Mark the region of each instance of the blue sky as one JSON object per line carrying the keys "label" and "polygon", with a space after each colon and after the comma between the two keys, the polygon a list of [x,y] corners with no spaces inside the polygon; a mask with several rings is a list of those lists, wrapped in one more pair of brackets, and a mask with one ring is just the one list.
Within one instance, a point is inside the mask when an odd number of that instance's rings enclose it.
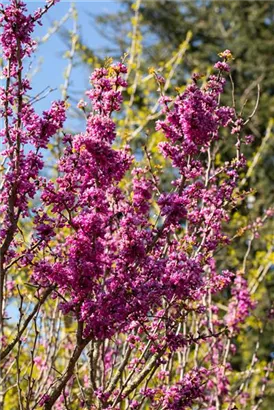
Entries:
{"label": "blue sky", "polygon": [[[55,33],[46,43],[40,45],[36,52],[31,65],[31,72],[35,72],[32,81],[33,90],[31,95],[33,96],[42,91],[44,88],[49,87],[56,90],[47,95],[47,97],[36,103],[36,109],[39,113],[43,110],[48,108],[52,100],[61,98],[60,85],[64,83],[64,72],[68,62],[63,58],[64,52],[68,49],[59,35]],[[109,42],[98,33],[89,15],[91,13],[96,15],[105,12],[113,12],[118,10],[121,6],[117,1],[84,1],[75,1],[79,16],[78,23],[80,27],[80,33],[84,43],[93,49],[99,49],[100,47],[109,46]],[[56,4],[43,18],[43,26],[37,26],[35,33],[35,39],[43,37],[55,21],[59,21],[68,11],[70,7],[70,1],[62,1]],[[87,67],[80,66],[73,69],[71,80],[71,85],[70,92],[73,93],[73,98],[81,96],[81,92],[89,87],[88,77],[89,73]],[[31,13],[38,7],[43,7],[45,1],[34,1],[30,0],[26,2]],[[63,26],[71,31],[74,23],[70,18]],[[69,124],[73,126],[74,122],[69,120]]]}

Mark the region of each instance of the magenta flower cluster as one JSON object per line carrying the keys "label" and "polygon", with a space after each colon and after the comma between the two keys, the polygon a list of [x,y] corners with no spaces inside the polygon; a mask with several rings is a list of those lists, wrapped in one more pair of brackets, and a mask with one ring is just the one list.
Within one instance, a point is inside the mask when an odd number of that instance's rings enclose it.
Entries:
{"label": "magenta flower cluster", "polygon": [[[200,85],[197,74],[184,92],[173,99],[161,94],[162,116],[155,128],[165,136],[165,142],[159,143],[159,150],[172,164],[176,172],[170,190],[163,192],[152,169],[136,166],[129,146],[114,148],[113,143],[116,138],[116,124],[113,116],[121,110],[126,83],[127,66],[123,63],[112,64],[108,67],[96,69],[90,78],[92,88],[86,93],[91,105],[91,110],[87,117],[86,130],[76,135],[63,134],[64,152],[58,164],[58,177],[54,180],[40,173],[44,167],[42,150],[47,149],[51,137],[62,129],[66,117],[64,101],[54,101],[49,109],[38,115],[27,95],[31,85],[23,70],[23,61],[35,50],[35,43],[32,39],[33,28],[44,12],[40,9],[34,16],[28,15],[22,2],[13,0],[5,8],[1,6],[1,22],[4,26],[0,39],[6,64],[3,71],[7,87],[0,87],[1,113],[5,125],[1,133],[5,174],[1,188],[1,228],[0,232],[2,264],[7,267],[16,260],[19,267],[29,267],[32,283],[40,289],[53,289],[53,297],[60,299],[60,308],[64,315],[70,314],[83,330],[79,337],[82,344],[91,341],[103,341],[121,336],[137,354],[129,360],[129,370],[140,374],[141,352],[145,351],[155,362],[159,385],[154,388],[147,386],[139,390],[139,400],[130,400],[130,408],[137,409],[139,401],[148,400],[150,408],[177,410],[186,409],[203,402],[213,409],[219,399],[230,404],[229,381],[227,374],[231,366],[223,358],[234,349],[222,339],[224,328],[232,335],[236,334],[255,305],[250,296],[244,275],[217,268],[215,252],[230,242],[224,228],[229,219],[229,208],[235,204],[234,192],[246,161],[241,152],[241,135],[244,121],[238,119],[234,109],[220,104],[226,81],[222,75],[230,70],[227,60],[230,53],[227,49],[222,60],[215,64],[218,74],[209,76],[204,85]],[[174,374],[166,367],[167,355],[180,354],[203,344],[207,346],[203,366],[187,369],[186,358],[178,363]],[[212,147],[221,138],[224,127],[235,140],[235,159],[218,167],[214,163]],[[126,394],[115,387],[106,389],[100,385],[93,391],[104,408],[115,409]],[[19,221],[23,218],[32,219],[33,231],[30,246],[21,247]],[[232,295],[226,316],[219,314],[219,308],[214,302],[214,297],[230,286]],[[109,373],[114,363],[115,349],[106,349],[104,357],[104,372]],[[199,330],[183,331],[182,322],[186,323],[193,314],[199,324]],[[54,403],[58,397],[47,392],[41,403]],[[34,363],[42,372],[48,365],[39,357],[35,357]],[[29,201],[37,196],[41,206],[30,209]],[[48,1],[47,7],[57,2]],[[85,107],[87,103],[81,102],[80,107]],[[252,142],[249,135],[245,142]]]}

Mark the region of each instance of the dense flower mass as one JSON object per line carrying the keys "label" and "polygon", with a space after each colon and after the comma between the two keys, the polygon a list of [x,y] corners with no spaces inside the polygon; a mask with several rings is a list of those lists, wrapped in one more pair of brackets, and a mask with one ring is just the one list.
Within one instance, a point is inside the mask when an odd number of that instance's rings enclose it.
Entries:
{"label": "dense flower mass", "polygon": [[[45,181],[41,198],[46,206],[50,206],[55,217],[47,225],[47,229],[56,232],[66,227],[71,231],[64,237],[62,245],[55,247],[56,262],[52,264],[50,254],[36,263],[33,278],[37,284],[57,287],[66,300],[59,303],[63,314],[73,313],[77,319],[84,324],[83,334],[86,339],[102,340],[113,337],[118,332],[129,333],[134,328],[147,333],[148,339],[152,341],[151,352],[161,355],[168,348],[175,351],[191,343],[192,335],[185,338],[176,333],[174,327],[181,314],[182,305],[188,300],[188,309],[202,315],[205,307],[203,300],[227,287],[234,276],[228,272],[217,273],[213,252],[221,245],[229,243],[221,225],[229,218],[226,203],[231,203],[239,172],[245,164],[242,156],[218,170],[209,169],[201,155],[218,139],[221,127],[226,127],[233,122],[234,110],[219,105],[219,98],[225,83],[224,77],[211,76],[204,88],[200,89],[195,80],[184,93],[176,98],[172,107],[168,108],[169,101],[165,100],[166,119],[159,121],[156,127],[164,131],[168,142],[160,144],[160,149],[179,169],[180,176],[174,183],[174,191],[163,192],[157,201],[160,212],[161,225],[154,227],[149,214],[155,189],[155,181],[150,178],[145,169],[137,168],[133,170],[132,193],[131,198],[127,197],[118,185],[133,162],[128,147],[117,151],[111,146],[116,136],[115,124],[111,117],[112,112],[120,110],[122,101],[121,88],[126,86],[123,76],[127,68],[122,63],[105,68],[97,69],[91,77],[93,88],[86,93],[91,100],[93,108],[87,119],[87,127],[84,133],[73,136],[65,135],[66,150],[59,164],[60,175],[55,184]],[[185,381],[162,389],[163,408],[171,409],[188,408],[191,402],[205,397],[204,389],[199,390],[200,381],[194,386],[193,381],[199,378],[200,370],[193,370],[189,388]],[[203,326],[217,332],[225,325],[235,330],[235,323],[227,318],[225,324],[221,320],[209,323],[206,319]],[[151,315],[166,311],[165,304],[170,307],[168,322],[160,316],[155,322],[150,320]],[[217,341],[219,356],[225,347]],[[141,339],[137,337],[129,343],[142,344]],[[157,340],[152,337],[158,327]],[[108,396],[101,395],[101,400],[109,400]],[[213,357],[208,356],[208,360],[218,363]],[[220,184],[219,174],[226,183]],[[46,236],[43,241],[49,241],[52,236]],[[227,389],[219,394],[229,394]],[[151,407],[154,397],[150,395]],[[247,308],[253,308],[251,301]]]}
{"label": "dense flower mass", "polygon": [[248,288],[248,284],[241,274],[238,274],[234,281],[234,285],[232,291],[233,298],[230,303],[228,307],[228,312],[226,320],[228,326],[232,329],[238,330],[238,326],[245,321],[249,314],[251,310],[255,308],[255,302],[251,301],[250,294]]}
{"label": "dense flower mass", "polygon": [[[201,91],[196,84],[189,88],[189,94],[178,97],[172,111],[168,112],[165,129],[169,142],[164,146],[171,151],[176,147],[182,157],[189,156],[185,173],[182,160],[180,170],[181,176],[176,183],[178,189],[170,193],[163,193],[158,200],[164,226],[154,233],[148,214],[153,188],[152,181],[140,171],[135,171],[132,200],[126,199],[118,185],[130,166],[132,160],[127,147],[122,150],[115,150],[110,146],[115,138],[115,124],[109,115],[120,109],[122,98],[120,87],[127,86],[122,77],[127,68],[120,63],[107,68],[97,69],[91,77],[93,88],[87,94],[93,103],[93,110],[87,120],[86,132],[73,137],[65,136],[69,142],[59,167],[62,176],[57,179],[57,190],[51,182],[45,183],[42,196],[45,205],[51,205],[56,218],[54,229],[69,225],[73,230],[65,239],[64,245],[57,253],[64,262],[52,264],[47,259],[37,263],[34,278],[39,283],[44,283],[45,275],[50,284],[58,284],[64,296],[70,293],[70,301],[61,304],[63,312],[75,312],[85,324],[84,335],[102,338],[111,336],[117,331],[124,331],[130,322],[140,315],[145,320],[151,309],[160,308],[162,299],[187,298],[199,301],[204,294],[205,277],[203,273],[206,265],[212,266],[210,253],[216,249],[219,244],[228,241],[222,232],[221,223],[228,218],[223,203],[230,200],[237,177],[237,170],[227,174],[227,185],[219,188],[214,177],[211,184],[200,179],[205,171],[202,161],[197,161],[197,152],[208,146],[209,141],[218,137],[217,99],[220,91],[216,79],[214,85],[219,91]],[[190,111],[200,112],[198,123],[203,123],[202,132],[192,125],[186,126],[190,117],[186,112],[185,100],[190,103],[194,91],[194,102]],[[189,231],[178,240],[171,238],[168,252],[163,252],[170,232],[180,231],[187,222]],[[180,130],[180,138],[170,137],[169,128]],[[197,170],[196,175],[189,174],[187,169],[192,168],[192,160]],[[215,284],[218,288],[218,277],[213,269]],[[185,249],[190,243],[193,250],[190,254]],[[47,275],[43,273],[48,264]],[[224,83],[222,77],[219,82]]]}
{"label": "dense flower mass", "polygon": [[[0,6],[3,31],[0,40],[6,65],[3,70],[6,86],[0,88],[1,110],[4,126],[1,135],[4,147],[4,178],[1,184],[1,294],[14,291],[15,283],[7,279],[9,270],[14,264],[28,285],[34,288],[38,303],[33,311],[35,340],[31,352],[32,363],[27,392],[24,399],[19,385],[20,401],[25,400],[27,409],[40,405],[46,409],[62,409],[77,385],[81,394],[75,395],[75,406],[92,409],[139,409],[186,410],[191,408],[208,409],[233,409],[236,400],[248,400],[243,387],[232,393],[230,373],[232,366],[229,360],[236,348],[232,341],[238,334],[255,305],[243,272],[231,272],[218,264],[216,254],[231,242],[225,227],[240,196],[237,188],[239,177],[245,166],[245,159],[241,151],[241,143],[251,143],[252,137],[242,137],[244,122],[232,107],[222,106],[220,102],[226,81],[222,74],[229,72],[230,50],[220,54],[222,61],[215,63],[216,75],[212,75],[200,86],[197,73],[183,93],[174,98],[165,96],[160,88],[161,119],[155,124],[166,140],[157,147],[163,156],[171,162],[175,171],[170,189],[162,190],[159,175],[154,175],[148,153],[149,165],[136,164],[129,146],[114,146],[117,135],[114,117],[122,110],[123,92],[127,85],[127,67],[123,62],[109,64],[94,71],[90,78],[92,88],[86,93],[91,105],[84,132],[74,135],[63,132],[63,153],[58,163],[57,179],[42,173],[44,166],[43,150],[48,149],[49,141],[63,126],[66,117],[64,101],[56,101],[39,116],[27,96],[31,85],[22,68],[24,59],[34,51],[35,44],[32,38],[35,23],[56,1],[49,1],[32,16],[27,14],[25,6],[21,1],[12,0],[7,6]],[[57,348],[52,354],[53,362],[49,364],[46,359],[50,356],[46,340],[42,346],[43,358],[35,352],[36,344],[40,343],[37,319],[43,304],[51,294],[49,304],[58,300],[57,324],[64,315],[66,336],[61,338],[69,357],[67,367],[61,372],[55,368],[62,362],[56,355]],[[215,147],[222,137],[224,130],[235,142],[235,158],[223,163],[215,161]],[[20,292],[21,304],[17,338],[10,348],[3,332],[4,360],[17,344],[21,348],[24,329],[22,323],[24,302]],[[33,368],[46,377],[35,398]],[[76,365],[80,358],[91,366],[81,381]],[[32,220],[27,242],[22,241],[21,221]],[[89,103],[81,100],[77,108],[85,110]],[[164,84],[164,79],[156,75],[157,84]],[[17,380],[20,376],[19,360],[17,355]],[[55,331],[55,324],[50,325],[51,333]],[[7,319],[1,315],[1,325]],[[10,368],[8,359],[3,366]],[[1,295],[1,313],[4,300]],[[37,198],[35,205],[29,201]]]}

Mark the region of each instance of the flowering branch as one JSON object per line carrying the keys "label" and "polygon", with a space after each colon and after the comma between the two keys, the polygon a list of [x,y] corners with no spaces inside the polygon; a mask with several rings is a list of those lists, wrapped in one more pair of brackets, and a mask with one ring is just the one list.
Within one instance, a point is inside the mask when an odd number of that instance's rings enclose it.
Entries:
{"label": "flowering branch", "polygon": [[[15,381],[20,409],[75,407],[85,406],[91,409],[145,408],[175,410],[192,408],[223,409],[245,400],[251,373],[236,392],[232,393],[231,357],[236,348],[232,342],[240,333],[256,304],[251,295],[247,275],[252,247],[264,217],[248,228],[253,233],[240,269],[235,272],[220,268],[217,254],[240,235],[230,237],[226,230],[231,214],[244,194],[239,193],[240,177],[246,165],[242,144],[251,142],[250,136],[244,137],[244,126],[254,114],[245,119],[236,113],[235,106],[222,106],[221,101],[232,56],[229,50],[225,50],[213,68],[217,71],[200,84],[201,75],[196,72],[183,92],[173,98],[165,94],[176,67],[172,68],[167,82],[157,72],[153,74],[160,91],[156,128],[165,137],[158,147],[162,155],[172,164],[174,178],[170,187],[163,189],[159,175],[155,175],[151,155],[146,145],[144,151],[148,165],[142,168],[136,164],[129,145],[114,148],[117,132],[114,117],[122,109],[123,91],[127,86],[127,68],[124,62],[106,64],[103,68],[96,69],[90,78],[91,88],[86,93],[91,105],[84,132],[72,136],[63,132],[62,151],[58,165],[58,177],[40,176],[44,166],[43,150],[47,150],[50,139],[62,128],[66,117],[64,101],[54,101],[49,109],[38,115],[26,94],[31,86],[24,73],[24,60],[34,52],[35,44],[31,38],[35,24],[57,1],[50,1],[33,15],[28,15],[25,6],[21,1],[12,0],[1,12],[2,35],[0,39],[6,64],[3,71],[7,84],[0,91],[3,108],[4,128],[1,133],[4,146],[4,175],[1,187],[1,322],[2,328],[1,375],[5,385],[0,400],[3,409],[7,384]],[[216,146],[225,133],[233,140],[235,157],[221,164],[216,161]],[[19,303],[19,318],[15,337],[11,337],[5,304],[15,297]],[[30,281],[37,290],[36,303],[22,284]],[[30,220],[28,240],[20,227]],[[187,48],[183,45],[174,61],[176,66]],[[253,371],[259,347],[257,343],[250,365]],[[14,366],[14,372],[10,377],[3,377],[3,370]],[[23,321],[27,297],[32,309]],[[33,197],[39,197],[38,206],[29,205]],[[22,372],[21,363],[27,359],[29,363]],[[10,276],[22,283],[16,288]],[[77,108],[85,110],[86,102],[82,101]],[[72,45],[72,55],[76,42],[76,36]]]}

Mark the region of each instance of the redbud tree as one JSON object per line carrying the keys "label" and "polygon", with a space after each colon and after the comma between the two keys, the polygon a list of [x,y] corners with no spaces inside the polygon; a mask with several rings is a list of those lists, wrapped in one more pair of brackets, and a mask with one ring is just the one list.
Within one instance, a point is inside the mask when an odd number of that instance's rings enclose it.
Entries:
{"label": "redbud tree", "polygon": [[[65,131],[66,105],[65,101],[55,101],[41,115],[37,114],[29,94],[31,85],[25,69],[28,59],[36,49],[32,37],[34,28],[57,1],[47,1],[44,7],[30,16],[21,0],[13,0],[0,7],[2,31],[0,38],[4,60],[2,74],[5,83],[0,90],[2,123],[1,138],[1,267],[0,312],[1,334],[1,409],[156,409],[160,410],[201,409],[260,409],[271,373],[272,361],[264,368],[254,397],[249,388],[256,373],[259,341],[256,345],[248,368],[241,372],[233,367],[233,357],[237,349],[236,340],[244,331],[246,321],[256,307],[256,298],[252,296],[247,277],[246,261],[250,252],[249,246],[242,264],[235,273],[221,268],[216,254],[228,246],[237,246],[237,235],[230,237],[226,231],[232,212],[247,195],[240,188],[246,165],[242,146],[252,143],[252,136],[245,134],[245,125],[252,120],[252,114],[246,118],[236,112],[235,105],[222,106],[221,99],[230,69],[231,51],[224,50],[214,68],[216,72],[205,79],[195,73],[183,92],[173,97],[165,95],[163,77],[154,72],[155,79],[159,87],[161,116],[154,126],[166,138],[157,148],[167,164],[173,164],[174,178],[168,190],[162,188],[160,175],[156,171],[149,151],[145,148],[146,165],[141,167],[128,145],[118,146],[115,118],[123,115],[123,91],[127,86],[127,68],[125,60],[96,69],[90,77],[91,87],[86,93],[88,102],[81,101],[78,107],[86,113],[86,130],[73,136]],[[59,161],[57,179],[45,172],[49,143],[57,132],[63,139],[63,151]],[[217,165],[215,158],[219,140],[225,136],[235,142],[234,159]],[[252,224],[244,228],[255,239],[266,219],[273,215],[273,210],[269,209]],[[265,326],[273,313],[270,306],[264,318]],[[9,317],[8,309],[12,303],[17,313]],[[262,336],[264,327],[259,327],[258,337]]]}

